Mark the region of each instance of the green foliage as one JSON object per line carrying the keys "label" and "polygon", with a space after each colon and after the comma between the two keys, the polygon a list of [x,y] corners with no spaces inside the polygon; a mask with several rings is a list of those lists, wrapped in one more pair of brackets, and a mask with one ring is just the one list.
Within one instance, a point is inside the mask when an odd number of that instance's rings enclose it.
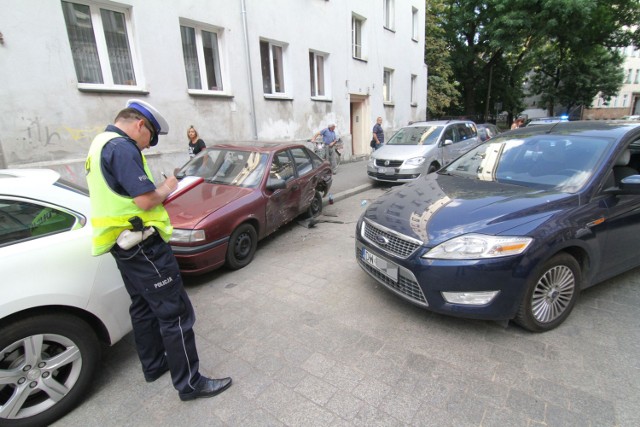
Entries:
{"label": "green foliage", "polygon": [[[544,103],[550,105],[560,104],[568,108],[577,105],[589,105],[592,99],[600,93],[605,97],[615,94],[622,83],[621,60],[615,49],[633,44],[640,46],[640,30],[636,27],[640,20],[640,1],[634,0],[427,0],[427,63],[429,67],[429,100],[445,98],[450,100],[448,114],[460,111],[467,115],[491,112],[496,101],[502,103],[503,109],[513,113],[521,112],[524,96],[539,95]],[[435,85],[431,86],[432,60],[446,62],[453,72],[450,78],[436,66]],[[437,79],[450,81],[459,92],[448,91],[444,82]],[[523,89],[525,83],[529,83],[527,92]]]}

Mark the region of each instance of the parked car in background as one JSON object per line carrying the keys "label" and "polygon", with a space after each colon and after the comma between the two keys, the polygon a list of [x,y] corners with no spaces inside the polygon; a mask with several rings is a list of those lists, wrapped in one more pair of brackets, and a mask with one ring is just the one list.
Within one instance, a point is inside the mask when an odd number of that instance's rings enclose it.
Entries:
{"label": "parked car in background", "polygon": [[622,117],[622,120],[634,120],[632,121],[640,120],[640,115],[630,115]]}
{"label": "parked car in background", "polygon": [[381,147],[372,153],[367,166],[368,177],[376,181],[393,182],[409,182],[423,175],[434,172],[468,150],[476,146],[479,142],[475,123],[470,121],[452,120],[450,121],[439,121],[417,122],[402,128],[397,132]]}
{"label": "parked car in background", "polygon": [[500,133],[500,129],[496,125],[489,123],[483,123],[481,124],[476,124],[477,131],[479,140],[483,142],[488,140],[496,136]]}
{"label": "parked car in background", "polygon": [[552,117],[536,118],[531,120],[526,124],[527,128],[529,126],[534,126],[564,122],[569,121],[568,116],[554,116],[556,117]]}
{"label": "parked car in background", "polygon": [[577,121],[517,129],[498,136],[471,150],[440,171],[394,189],[368,206],[356,225],[356,258],[361,268],[377,281],[404,299],[435,312],[468,318],[502,320],[513,319],[529,331],[545,331],[557,327],[568,317],[582,290],[640,265],[640,174],[640,123]]}
{"label": "parked car in background", "polygon": [[87,191],[62,180],[59,174],[51,170],[0,170],[0,270],[2,274],[2,295],[0,305],[0,425],[48,425],[68,412],[86,395],[99,364],[101,343],[112,345],[131,330],[129,311],[130,299],[113,258],[109,255],[91,257],[91,228],[89,220],[89,200]]}
{"label": "parked car in background", "polygon": [[252,142],[245,144],[218,144],[205,149],[176,172],[177,178],[202,177],[204,182],[166,205],[174,230],[170,243],[183,274],[191,275],[202,274],[226,264],[230,269],[239,269],[249,264],[254,256],[258,241],[301,215],[312,217],[321,214],[323,204],[322,197],[328,193],[332,183],[331,166],[302,144]]}

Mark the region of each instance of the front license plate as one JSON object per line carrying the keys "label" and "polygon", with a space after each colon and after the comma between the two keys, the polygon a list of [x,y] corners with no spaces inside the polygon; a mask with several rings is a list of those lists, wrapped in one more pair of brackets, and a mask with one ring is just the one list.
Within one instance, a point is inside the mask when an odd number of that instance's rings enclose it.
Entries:
{"label": "front license plate", "polygon": [[393,280],[394,282],[398,282],[398,268],[394,265],[368,251],[363,247],[361,251],[361,259],[366,263],[374,268],[381,273]]}
{"label": "front license plate", "polygon": [[385,174],[387,172],[387,168],[383,167],[378,167],[378,173],[383,174]]}

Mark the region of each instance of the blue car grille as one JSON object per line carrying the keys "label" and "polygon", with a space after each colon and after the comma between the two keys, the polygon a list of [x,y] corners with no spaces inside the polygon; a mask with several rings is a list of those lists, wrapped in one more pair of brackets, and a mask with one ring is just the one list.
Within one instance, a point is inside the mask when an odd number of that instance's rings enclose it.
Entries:
{"label": "blue car grille", "polygon": [[[381,250],[398,257],[405,259],[418,249],[421,245],[415,241],[409,240],[388,232],[368,222],[363,222],[364,231],[362,236],[367,240]],[[378,243],[378,237],[388,242],[383,246]]]}
{"label": "blue car grille", "polygon": [[378,281],[391,290],[399,294],[412,302],[422,306],[429,307],[421,288],[411,273],[401,268],[399,272],[398,281],[396,282],[391,279],[360,259],[360,250],[356,247],[356,257],[361,267]]}

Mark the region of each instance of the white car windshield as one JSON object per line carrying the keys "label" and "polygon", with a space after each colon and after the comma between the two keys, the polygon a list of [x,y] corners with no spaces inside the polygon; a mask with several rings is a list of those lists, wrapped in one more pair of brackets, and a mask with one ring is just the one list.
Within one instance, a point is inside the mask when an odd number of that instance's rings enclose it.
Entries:
{"label": "white car windshield", "polygon": [[387,143],[387,145],[431,145],[436,143],[443,129],[443,126],[413,126],[411,127],[406,127],[399,130]]}
{"label": "white car windshield", "polygon": [[471,150],[444,169],[442,173],[473,178],[480,180],[521,185],[529,187],[548,188],[559,188],[567,192],[577,192],[589,179],[612,140],[605,138],[557,135],[537,135],[532,137],[523,136],[519,138],[498,137]]}

